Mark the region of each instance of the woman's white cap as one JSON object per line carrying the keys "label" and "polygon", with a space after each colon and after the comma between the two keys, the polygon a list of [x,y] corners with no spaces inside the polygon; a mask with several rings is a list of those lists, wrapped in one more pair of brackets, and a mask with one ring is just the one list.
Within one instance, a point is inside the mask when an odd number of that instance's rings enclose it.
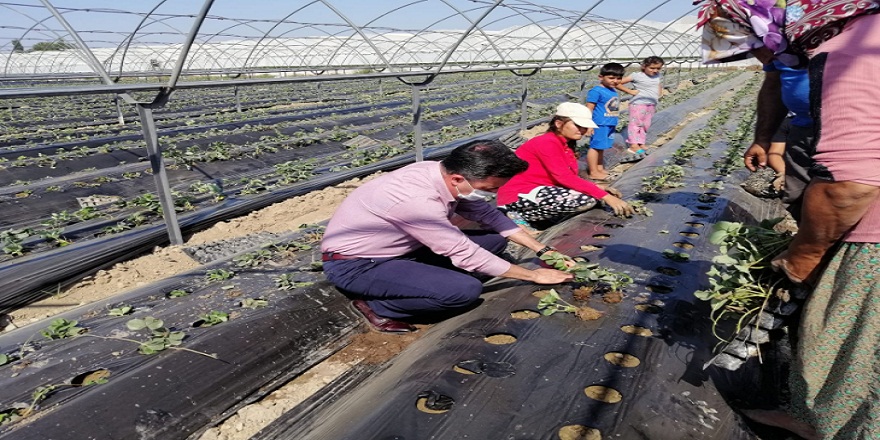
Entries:
{"label": "woman's white cap", "polygon": [[559,116],[568,117],[578,126],[586,128],[597,128],[598,126],[592,121],[592,112],[585,106],[581,104],[570,102],[565,102],[558,105],[555,115]]}

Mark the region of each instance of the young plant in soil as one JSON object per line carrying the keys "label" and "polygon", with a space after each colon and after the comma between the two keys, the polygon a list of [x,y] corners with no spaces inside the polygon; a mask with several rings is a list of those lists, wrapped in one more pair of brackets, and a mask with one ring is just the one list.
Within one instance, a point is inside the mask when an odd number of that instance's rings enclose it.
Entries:
{"label": "young plant in soil", "polygon": [[118,317],[128,315],[133,311],[133,307],[123,304],[118,307],[109,309],[108,316]]}
{"label": "young plant in soil", "polygon": [[199,327],[208,327],[220,324],[229,320],[229,316],[227,313],[213,310],[206,314],[199,317],[199,319],[194,326]]}
{"label": "young plant in soil", "polygon": [[260,298],[247,298],[241,301],[241,307],[245,308],[256,309],[265,307],[268,305],[268,301],[264,299]]}
{"label": "young plant in soil", "polygon": [[86,334],[81,336],[91,337],[109,340],[119,340],[134,343],[138,345],[138,352],[145,355],[151,355],[169,349],[186,351],[212,358],[217,359],[216,354],[210,354],[186,348],[180,346],[186,335],[181,331],[173,331],[164,326],[163,320],[148,316],[141,319],[132,319],[126,322],[126,326],[129,330],[134,331],[149,330],[149,339],[145,340],[141,340],[112,336],[103,336]]}
{"label": "young plant in soil", "polygon": [[171,291],[166,295],[170,298],[179,298],[184,297],[190,295],[188,294],[190,293],[185,290],[181,289],[175,289]]}
{"label": "young plant in soil", "polygon": [[234,272],[223,269],[212,269],[207,271],[205,277],[208,282],[215,282],[222,281],[230,279],[235,275]]}
{"label": "young plant in soil", "polygon": [[68,338],[78,336],[87,331],[87,329],[78,326],[78,321],[59,318],[52,321],[49,326],[40,332],[45,338],[51,340]]}
{"label": "young plant in soil", "polygon": [[269,260],[272,256],[272,252],[266,249],[262,249],[255,251],[237,256],[233,260],[238,267],[256,267]]}
{"label": "young plant in soil", "polygon": [[[574,276],[573,282],[583,284],[597,290],[596,293],[615,292],[620,292],[625,287],[633,283],[633,279],[628,275],[600,267],[598,263],[588,263],[581,261],[576,261],[561,253],[557,252],[547,252],[541,256],[541,260],[555,269],[572,273]],[[575,264],[571,265],[572,260]]]}
{"label": "young plant in soil", "polygon": [[545,316],[553,315],[558,312],[574,314],[582,320],[595,320],[601,317],[602,313],[590,307],[577,307],[563,300],[555,290],[551,289],[540,299],[537,308]]}
{"label": "young plant in soil", "polygon": [[792,238],[790,234],[778,232],[772,229],[781,219],[766,220],[757,226],[747,226],[741,223],[721,221],[715,224],[710,242],[719,246],[719,255],[713,257],[713,265],[708,272],[710,289],[695,292],[695,296],[699,299],[710,302],[713,321],[713,330],[719,339],[724,340],[718,333],[716,328],[719,322],[731,314],[739,317],[736,328],[736,333],[740,330],[745,319],[760,311],[773,293],[777,285],[784,281],[784,277],[770,270],[770,261],[787,247]]}
{"label": "young plant in soil", "polygon": [[690,261],[690,255],[684,252],[680,252],[668,249],[665,249],[662,254],[664,257],[673,261],[682,262],[686,262]]}
{"label": "young plant in soil", "polygon": [[302,287],[304,287],[314,284],[311,282],[296,282],[294,274],[282,274],[282,275],[274,279],[276,287],[280,290],[291,290]]}
{"label": "young plant in soil", "polygon": [[46,399],[53,393],[60,388],[65,387],[82,387],[107,383],[108,381],[105,377],[101,377],[86,381],[80,384],[66,384],[68,383],[46,385],[37,387],[31,394],[31,403],[26,408],[12,409],[6,411],[0,412],[0,425],[14,422],[30,416],[36,412],[40,403]]}
{"label": "young plant in soil", "polygon": [[[633,200],[628,202],[635,212],[637,214],[649,217],[653,216],[653,210],[649,208],[644,200]],[[620,218],[627,218],[624,214],[615,215]]]}

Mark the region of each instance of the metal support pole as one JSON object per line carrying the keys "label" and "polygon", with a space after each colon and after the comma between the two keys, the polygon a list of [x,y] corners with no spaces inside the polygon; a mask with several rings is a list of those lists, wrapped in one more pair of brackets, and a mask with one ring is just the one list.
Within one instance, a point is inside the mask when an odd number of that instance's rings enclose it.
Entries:
{"label": "metal support pole", "polygon": [[124,115],[120,101],[120,98],[118,94],[114,96],[114,99],[117,111],[119,125],[125,125]]}
{"label": "metal support pole", "polygon": [[238,86],[234,86],[234,95],[236,106],[236,110],[239,114],[240,113],[242,112]]}
{"label": "metal support pole", "polygon": [[525,131],[527,122],[528,113],[527,106],[529,90],[528,87],[528,77],[523,75],[522,80],[521,109],[520,128],[521,131]]}
{"label": "metal support pole", "polygon": [[173,198],[171,192],[158,141],[157,129],[151,108],[137,103],[137,110],[140,117],[147,149],[165,221],[171,243],[175,245],[184,244],[179,224],[176,215]]}
{"label": "metal support pole", "polygon": [[379,78],[378,81],[379,90],[379,94],[380,96],[384,96],[383,86],[382,82],[382,78]]}
{"label": "metal support pole", "polygon": [[586,99],[587,97],[588,91],[586,87],[587,83],[587,79],[585,77],[581,82],[580,87],[580,91],[579,89],[581,100],[580,104],[586,103]]}
{"label": "metal support pole", "polygon": [[420,93],[420,86],[413,86],[412,89],[413,113],[413,141],[415,149],[416,161],[419,162],[424,160],[423,153],[421,120],[422,112]]}

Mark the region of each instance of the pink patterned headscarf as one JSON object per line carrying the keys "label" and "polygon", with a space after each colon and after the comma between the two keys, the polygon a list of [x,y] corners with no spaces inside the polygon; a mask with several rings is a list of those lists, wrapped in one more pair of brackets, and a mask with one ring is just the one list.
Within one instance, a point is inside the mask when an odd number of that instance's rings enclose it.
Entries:
{"label": "pink patterned headscarf", "polygon": [[703,4],[698,17],[698,26],[704,29],[702,45],[704,63],[720,63],[748,57],[751,50],[764,47],[772,51],[780,62],[796,67],[804,64],[812,49],[840,33],[848,21],[855,17],[880,11],[880,0],[696,0],[695,4]]}

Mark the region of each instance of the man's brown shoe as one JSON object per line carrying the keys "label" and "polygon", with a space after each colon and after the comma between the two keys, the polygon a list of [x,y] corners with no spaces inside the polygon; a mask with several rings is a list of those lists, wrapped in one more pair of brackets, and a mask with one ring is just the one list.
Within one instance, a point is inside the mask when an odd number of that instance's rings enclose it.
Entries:
{"label": "man's brown shoe", "polygon": [[402,333],[415,331],[416,329],[413,325],[403,322],[379,316],[373,311],[365,301],[361,300],[353,300],[352,303],[355,309],[363,315],[371,326],[376,330],[380,332],[397,333]]}

